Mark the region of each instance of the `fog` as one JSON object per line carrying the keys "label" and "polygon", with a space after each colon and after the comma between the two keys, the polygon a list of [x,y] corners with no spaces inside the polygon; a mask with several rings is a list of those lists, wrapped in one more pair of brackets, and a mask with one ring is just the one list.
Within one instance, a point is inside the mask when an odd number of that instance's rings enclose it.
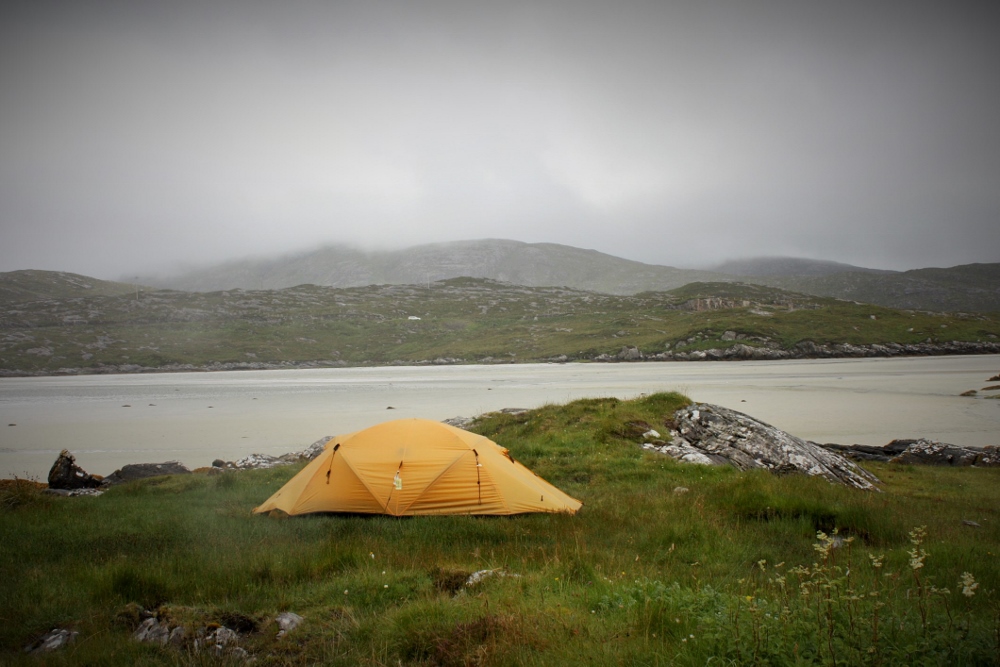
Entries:
{"label": "fog", "polygon": [[891,270],[1000,260],[1000,131],[996,122],[1000,86],[996,4],[977,1],[809,3],[791,0],[743,2],[183,2],[33,2],[4,2],[0,23],[0,271],[31,268],[72,271],[110,279],[251,255],[270,255],[338,242],[376,249],[461,239],[500,238],[574,245],[650,263],[690,267],[755,255],[804,256]]}

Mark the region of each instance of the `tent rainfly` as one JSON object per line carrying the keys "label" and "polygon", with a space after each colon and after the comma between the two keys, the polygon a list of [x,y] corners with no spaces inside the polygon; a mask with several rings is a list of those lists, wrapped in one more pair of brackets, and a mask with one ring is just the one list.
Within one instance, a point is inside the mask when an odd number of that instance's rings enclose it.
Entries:
{"label": "tent rainfly", "polygon": [[330,440],[323,452],[254,511],[259,514],[277,510],[293,515],[322,512],[385,514],[400,516],[443,514],[499,515],[541,512],[576,512],[582,504],[550,484],[513,459],[507,450],[485,437],[438,422],[420,419],[403,419],[384,423]]}

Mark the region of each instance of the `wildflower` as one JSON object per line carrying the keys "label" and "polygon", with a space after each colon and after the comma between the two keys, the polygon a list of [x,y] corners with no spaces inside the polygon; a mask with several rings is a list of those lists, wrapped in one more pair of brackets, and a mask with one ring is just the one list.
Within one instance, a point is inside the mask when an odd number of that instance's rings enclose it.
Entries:
{"label": "wildflower", "polygon": [[975,580],[971,572],[963,572],[960,582],[962,585],[962,594],[969,599],[975,595],[975,591],[979,585]]}
{"label": "wildflower", "polygon": [[870,560],[871,564],[874,569],[880,569],[883,564],[884,555],[877,556],[873,554],[869,553],[868,556]]}
{"label": "wildflower", "polygon": [[385,589],[388,589],[389,587],[388,583],[387,585],[386,583],[384,586]]}

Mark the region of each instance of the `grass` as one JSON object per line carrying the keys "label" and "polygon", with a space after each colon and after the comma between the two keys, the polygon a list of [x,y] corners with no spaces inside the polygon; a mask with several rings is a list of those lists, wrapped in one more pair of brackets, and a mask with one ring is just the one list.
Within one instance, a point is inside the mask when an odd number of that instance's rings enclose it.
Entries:
{"label": "grass", "polygon": [[[218,664],[215,657],[131,641],[140,606],[192,627],[225,622],[250,631],[242,643],[260,665],[479,665],[930,664],[994,664],[998,659],[998,626],[1000,470],[871,465],[883,482],[881,494],[860,492],[815,479],[678,464],[637,448],[637,436],[650,427],[665,432],[672,412],[688,400],[679,394],[657,394],[632,400],[589,399],[515,415],[495,414],[482,417],[473,428],[509,448],[514,457],[586,504],[578,515],[395,518],[328,515],[280,519],[249,513],[296,472],[295,468],[158,478],[114,488],[101,497],[59,498],[44,496],[33,484],[7,484],[0,493],[0,663],[35,664],[20,649],[55,626],[80,630],[76,643],[45,657],[45,664]],[[306,623],[283,640],[275,639],[274,615],[286,609],[304,616]],[[472,588],[456,586],[467,574],[487,568],[501,573]]]}

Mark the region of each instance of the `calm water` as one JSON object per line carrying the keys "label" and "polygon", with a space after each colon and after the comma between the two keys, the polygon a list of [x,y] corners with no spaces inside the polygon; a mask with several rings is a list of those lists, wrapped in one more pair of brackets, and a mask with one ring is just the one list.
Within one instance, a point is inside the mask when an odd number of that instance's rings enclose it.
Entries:
{"label": "calm water", "polygon": [[418,417],[440,420],[509,407],[533,407],[585,397],[612,396],[626,398],[657,391],[678,390],[698,401],[716,403],[742,411],[799,436],[820,442],[883,444],[896,437],[927,437],[966,446],[1000,445],[1000,400],[960,397],[959,393],[988,386],[988,378],[1000,372],[1000,355],[981,356],[861,360],[821,360],[766,362],[667,363],[412,367],[0,379],[0,477],[33,476],[43,480],[60,449],[70,449],[85,470],[105,475],[127,463],[179,460],[191,468],[210,464],[213,459],[233,460],[254,452],[278,454],[301,449],[324,436],[353,431],[388,419]]}

